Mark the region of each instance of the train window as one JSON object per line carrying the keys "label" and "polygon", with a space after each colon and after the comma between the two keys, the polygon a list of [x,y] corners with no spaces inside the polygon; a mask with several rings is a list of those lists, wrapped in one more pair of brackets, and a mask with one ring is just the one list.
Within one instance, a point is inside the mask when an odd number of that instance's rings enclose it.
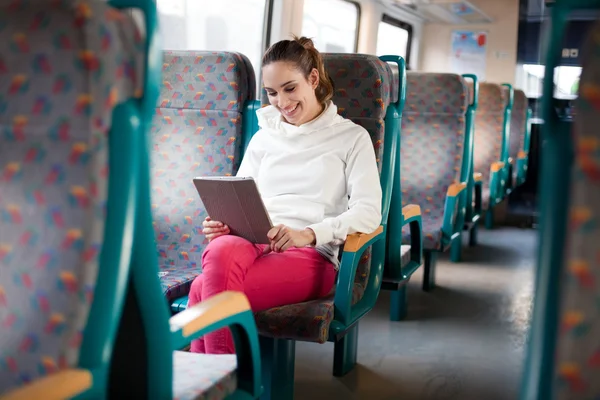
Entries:
{"label": "train window", "polygon": [[377,41],[377,47],[376,51],[378,56],[387,55],[398,55],[404,57],[407,63],[409,62],[410,52],[412,37],[412,26],[389,16],[384,14],[382,19],[379,23]]}
{"label": "train window", "polygon": [[313,38],[315,45],[320,51],[327,52],[352,53],[357,51],[358,37],[360,14],[360,8],[358,4],[347,0],[304,0],[304,7],[302,27],[302,35]]}
{"label": "train window", "polygon": [[559,66],[555,71],[554,84],[555,82],[555,91],[554,95],[556,98],[567,99],[573,99],[577,97],[579,86],[579,82],[582,68],[574,66]]}
{"label": "train window", "polygon": [[259,68],[264,50],[264,33],[265,9],[269,0],[157,0],[157,4],[163,49],[168,50],[233,51],[242,53],[249,58],[255,69]]}
{"label": "train window", "polygon": [[[581,67],[571,66],[560,66],[554,69],[554,97],[560,99],[573,99],[577,96],[579,85],[579,81],[581,73]],[[523,73],[517,76],[517,84],[523,88],[528,97],[533,98],[537,98],[542,95],[544,75],[545,75],[545,66],[537,64],[523,64]]]}

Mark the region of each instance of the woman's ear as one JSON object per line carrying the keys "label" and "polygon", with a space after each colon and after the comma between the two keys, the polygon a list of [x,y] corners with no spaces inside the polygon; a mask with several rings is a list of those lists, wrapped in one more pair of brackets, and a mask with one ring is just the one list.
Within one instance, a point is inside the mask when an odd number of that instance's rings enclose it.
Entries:
{"label": "woman's ear", "polygon": [[313,68],[308,78],[308,81],[311,86],[315,91],[319,84],[319,73],[317,69],[315,68]]}

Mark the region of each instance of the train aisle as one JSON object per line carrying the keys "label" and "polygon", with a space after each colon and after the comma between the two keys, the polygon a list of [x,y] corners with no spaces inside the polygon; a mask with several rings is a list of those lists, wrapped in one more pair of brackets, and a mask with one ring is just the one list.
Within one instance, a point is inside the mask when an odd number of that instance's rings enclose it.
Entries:
{"label": "train aisle", "polygon": [[463,262],[456,264],[449,263],[448,254],[440,255],[437,267],[437,288],[429,293],[421,291],[422,268],[414,275],[410,284],[408,317],[402,322],[389,322],[389,292],[382,291],[376,308],[360,323],[358,366],[344,378],[338,379],[331,376],[332,352],[308,343],[297,343],[296,379],[295,398],[301,400],[357,399],[380,400],[435,400],[450,399],[473,400],[507,400],[517,398],[524,355],[526,332],[532,309],[535,255],[537,250],[537,234],[535,230],[504,227],[491,231],[479,230],[479,246],[472,248],[464,247]]}

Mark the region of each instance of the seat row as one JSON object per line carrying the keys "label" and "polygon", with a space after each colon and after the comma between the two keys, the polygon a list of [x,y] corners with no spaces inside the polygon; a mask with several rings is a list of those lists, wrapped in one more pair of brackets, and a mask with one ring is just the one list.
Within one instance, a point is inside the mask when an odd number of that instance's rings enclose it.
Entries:
{"label": "seat row", "polygon": [[[253,314],[259,334],[264,398],[293,398],[295,341],[334,342],[334,375],[343,376],[356,365],[359,321],[374,305],[381,288],[392,291],[391,320],[401,320],[406,313],[407,285],[413,273],[425,259],[424,290],[434,287],[435,254],[453,245],[460,249],[462,231],[466,221],[467,192],[480,192],[474,209],[481,210],[482,198],[496,205],[505,191],[498,181],[500,172],[488,161],[487,174],[473,179],[473,133],[482,130],[475,126],[479,84],[475,77],[444,74],[404,73],[404,60],[393,56],[378,58],[366,54],[325,54],[323,60],[336,88],[333,100],[341,115],[364,127],[372,137],[383,189],[382,220],[380,229],[371,235],[351,235],[345,244],[335,291],[327,298],[279,307]],[[152,214],[163,291],[175,314],[186,310],[191,282],[201,271],[201,255],[207,243],[201,232],[200,225],[206,214],[189,176],[235,174],[251,136],[258,128],[254,111],[269,103],[266,95],[255,101],[256,86],[252,67],[244,55],[235,53],[177,52],[163,53],[163,82],[150,133],[152,149],[151,160]],[[501,147],[507,132],[502,118],[501,125],[488,130],[488,141]],[[501,118],[511,115],[504,93],[500,90]],[[229,375],[222,374],[216,378],[215,387],[225,385]],[[494,160],[502,160],[502,154],[496,154]],[[489,193],[498,185],[498,193]],[[492,202],[492,195],[500,197]]]}
{"label": "seat row", "polygon": [[[4,130],[0,150],[2,174],[0,181],[0,259],[4,272],[0,285],[0,319],[9,332],[0,336],[0,393],[23,386],[24,394],[35,399],[50,390],[58,397],[132,393],[149,398],[223,397],[235,393],[253,398],[293,398],[295,341],[334,342],[334,376],[345,375],[356,363],[359,320],[373,308],[381,288],[392,290],[391,319],[400,320],[406,312],[407,283],[425,256],[424,289],[434,287],[435,253],[459,242],[465,223],[474,222],[476,213],[468,214],[469,192],[493,205],[504,192],[508,176],[507,161],[495,171],[489,159],[478,164],[477,123],[487,104],[476,78],[447,74],[406,73],[403,58],[392,56],[378,57],[356,54],[324,54],[326,67],[336,87],[334,100],[341,114],[366,128],[373,140],[384,195],[381,227],[375,233],[350,235],[344,246],[335,292],[323,299],[252,313],[243,294],[225,293],[187,310],[187,297],[192,280],[201,272],[201,254],[207,243],[200,230],[206,213],[190,179],[196,175],[234,175],[256,126],[255,112],[265,101],[256,100],[255,74],[248,58],[238,53],[168,52],[156,52],[155,8],[144,5],[146,36],[142,36],[129,15],[118,8],[139,5],[123,2],[56,3],[43,1],[45,23],[23,35],[21,26],[35,26],[40,10],[33,6],[3,7],[0,35],[6,44],[1,53],[2,70],[12,80],[0,99],[0,120]],[[204,356],[178,351],[195,338],[221,327],[231,326],[236,342],[236,357]],[[68,40],[81,34],[90,40],[75,43]],[[73,64],[61,62],[70,56],[78,61]],[[505,162],[501,154],[493,162]],[[99,39],[91,32],[104,32]],[[427,148],[418,143],[427,138]]]}

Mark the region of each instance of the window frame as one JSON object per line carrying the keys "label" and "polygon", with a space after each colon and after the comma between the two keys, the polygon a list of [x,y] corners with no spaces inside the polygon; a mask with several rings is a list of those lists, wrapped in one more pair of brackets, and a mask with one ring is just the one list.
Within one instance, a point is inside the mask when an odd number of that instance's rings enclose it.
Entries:
{"label": "window frame", "polygon": [[359,43],[360,32],[362,15],[362,11],[360,3],[356,1],[350,0],[342,0],[355,6],[357,11],[357,16],[356,31],[355,38],[354,53],[358,53]]}
{"label": "window frame", "polygon": [[[262,44],[263,50],[263,55],[267,51],[270,46],[270,43],[272,35],[273,16],[274,4],[274,0],[266,0],[263,21],[263,34],[262,38],[263,42]],[[256,67],[260,69],[260,65]]]}
{"label": "window frame", "polygon": [[404,30],[408,31],[408,37],[406,49],[406,54],[405,61],[406,65],[409,65],[411,57],[412,49],[413,35],[414,34],[412,25],[408,23],[393,17],[388,14],[384,13],[380,22],[383,22]]}

